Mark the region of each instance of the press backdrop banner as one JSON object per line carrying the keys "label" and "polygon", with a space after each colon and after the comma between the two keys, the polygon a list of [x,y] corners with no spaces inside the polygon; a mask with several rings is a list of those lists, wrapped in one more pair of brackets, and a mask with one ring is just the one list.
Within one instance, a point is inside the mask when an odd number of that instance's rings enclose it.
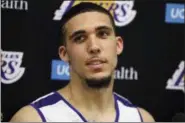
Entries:
{"label": "press backdrop banner", "polygon": [[[184,64],[184,4],[182,0],[166,1],[147,1],[143,2],[135,1],[99,1],[93,1],[93,2],[108,9],[114,17],[118,34],[124,39],[124,51],[119,57],[118,65],[115,71],[115,82],[114,91],[129,99],[132,103],[145,109],[153,115],[156,121],[171,121],[173,116],[177,113],[184,113],[184,73],[185,75]],[[58,89],[68,84],[70,77],[68,64],[60,60],[58,56],[59,38],[59,21],[63,16],[64,13],[73,6],[82,2],[83,1],[39,0],[1,0],[2,23],[1,26],[2,37],[1,58],[1,111],[2,121],[9,121],[13,114],[22,107],[28,104],[37,98],[50,92]]]}

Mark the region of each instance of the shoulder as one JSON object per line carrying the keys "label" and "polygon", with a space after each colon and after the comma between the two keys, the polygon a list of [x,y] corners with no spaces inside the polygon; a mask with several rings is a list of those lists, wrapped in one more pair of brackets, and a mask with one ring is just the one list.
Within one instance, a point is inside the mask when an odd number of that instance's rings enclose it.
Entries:
{"label": "shoulder", "polygon": [[155,122],[154,118],[153,117],[149,112],[142,108],[138,107],[138,109],[142,117],[144,123],[145,122]]}
{"label": "shoulder", "polygon": [[[126,107],[129,107],[126,109],[130,109],[130,111],[133,111],[138,113],[139,112],[140,117],[143,122],[155,122],[154,118],[153,117],[149,112],[142,108],[138,107],[134,105],[126,98],[116,93],[114,93],[117,99],[118,100],[123,103]],[[127,110],[126,110],[127,112],[129,111]],[[133,112],[132,113],[133,115]]]}
{"label": "shoulder", "polygon": [[59,100],[60,100],[59,95],[58,97],[57,93],[52,92],[50,93],[45,95],[38,98],[34,101],[29,104],[30,105],[25,106],[15,113],[16,114],[12,117],[11,122],[40,122],[45,121],[45,118],[41,109],[42,108],[44,107],[55,103]]}
{"label": "shoulder", "polygon": [[32,106],[28,105],[22,108],[17,112],[15,114],[10,121],[11,122],[42,122],[42,120],[37,112]]}

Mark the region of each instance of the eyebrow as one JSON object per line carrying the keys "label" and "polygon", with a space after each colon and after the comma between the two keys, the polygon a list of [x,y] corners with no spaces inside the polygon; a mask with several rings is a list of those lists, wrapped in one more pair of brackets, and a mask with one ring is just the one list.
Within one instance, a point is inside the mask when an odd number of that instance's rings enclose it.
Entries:
{"label": "eyebrow", "polygon": [[102,29],[106,30],[113,31],[113,29],[111,27],[107,26],[100,26],[95,28],[96,32],[98,30],[104,30]]}
{"label": "eyebrow", "polygon": [[69,36],[69,39],[71,39],[76,35],[83,34],[87,32],[84,30],[77,30],[79,31],[75,31],[74,33],[71,33],[73,34]]}
{"label": "eyebrow", "polygon": [[[83,34],[87,32],[84,30],[79,30],[77,31],[76,31],[69,36],[69,39],[71,39],[76,35]],[[95,28],[96,31],[100,30],[104,30],[102,29],[106,30],[113,31],[113,29],[111,27],[107,26],[99,26]]]}

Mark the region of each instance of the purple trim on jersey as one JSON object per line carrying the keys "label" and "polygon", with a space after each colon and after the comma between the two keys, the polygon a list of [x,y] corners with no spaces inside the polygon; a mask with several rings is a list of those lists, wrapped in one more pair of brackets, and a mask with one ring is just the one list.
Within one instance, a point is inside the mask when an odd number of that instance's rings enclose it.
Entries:
{"label": "purple trim on jersey", "polygon": [[141,122],[143,122],[143,119],[139,110],[138,111],[138,107],[134,105],[129,101],[123,98],[122,98],[116,94],[114,94],[117,99],[118,100],[119,100],[124,103],[124,105],[132,108],[136,108],[138,112]]}
{"label": "purple trim on jersey", "polygon": [[61,100],[61,98],[56,94],[54,93],[50,95],[45,97],[45,98],[39,100],[33,103],[37,108],[41,108],[41,107],[54,104]]}
{"label": "purple trim on jersey", "polygon": [[46,120],[43,114],[40,110],[40,109],[35,106],[34,104],[30,104],[35,110],[36,108],[36,110],[40,116],[42,120],[42,122],[46,122]]}
{"label": "purple trim on jersey", "polygon": [[137,108],[140,118],[141,122],[143,122],[143,119],[140,112],[138,108]]}
{"label": "purple trim on jersey", "polygon": [[122,102],[122,104],[123,102],[125,106],[131,107],[135,107],[131,102],[121,97],[116,94],[114,94],[116,99]]}
{"label": "purple trim on jersey", "polygon": [[[81,119],[85,122],[88,122],[82,114],[74,107],[60,94],[57,92],[55,92],[56,94],[60,96],[60,97],[72,110],[78,114]],[[117,99],[116,97],[118,96],[114,95],[115,105],[116,113],[115,122],[118,122],[119,118],[119,109]]]}
{"label": "purple trim on jersey", "polygon": [[71,109],[78,114],[78,115],[84,122],[88,122],[82,114],[68,102],[62,95],[57,92],[55,92],[58,96],[59,94],[59,96]]}
{"label": "purple trim on jersey", "polygon": [[120,122],[118,121],[119,119],[119,115],[120,115],[119,111],[118,102],[115,94],[114,93],[115,106],[116,111],[116,115],[115,122]]}

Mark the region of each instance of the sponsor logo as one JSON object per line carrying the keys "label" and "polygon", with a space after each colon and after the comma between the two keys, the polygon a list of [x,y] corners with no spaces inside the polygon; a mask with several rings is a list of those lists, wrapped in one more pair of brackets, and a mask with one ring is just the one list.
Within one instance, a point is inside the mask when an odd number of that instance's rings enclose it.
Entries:
{"label": "sponsor logo", "polygon": [[168,23],[184,23],[184,4],[173,4],[170,3],[166,4],[166,12],[165,21]]}
{"label": "sponsor logo", "polygon": [[[68,63],[65,62],[60,60],[52,60],[51,78],[53,80],[70,80],[70,76],[69,67]],[[122,67],[119,69],[115,70],[114,74],[114,78],[120,80],[138,80],[138,72],[132,67],[128,68]]]}
{"label": "sponsor logo", "polygon": [[21,10],[28,10],[28,2],[23,0],[1,0],[1,7],[2,9],[6,9]]}
{"label": "sponsor logo", "polygon": [[122,66],[120,69],[115,70],[114,77],[115,79],[122,80],[138,80],[138,73],[133,67],[127,68]]}
{"label": "sponsor logo", "polygon": [[70,78],[69,67],[68,63],[65,62],[60,60],[52,60],[52,64],[51,77],[52,80],[69,80]]}
{"label": "sponsor logo", "polygon": [[59,9],[56,10],[54,14],[53,20],[61,20],[65,12],[69,10],[71,7],[81,3],[82,2],[91,2],[99,5],[103,7],[109,11],[112,15],[114,18],[114,19],[116,26],[120,26],[118,27],[124,26],[132,22],[136,15],[136,10],[133,10],[134,2],[135,1],[90,1],[77,1],[71,0],[73,1],[65,1],[60,5]]}
{"label": "sponsor logo", "polygon": [[178,70],[177,68],[172,77],[173,78],[168,79],[166,87],[166,89],[173,90],[182,90],[184,93],[184,87],[185,89],[184,85],[185,71],[184,66],[185,62],[183,61],[181,61],[179,65]]}
{"label": "sponsor logo", "polygon": [[22,62],[23,54],[23,52],[6,51],[1,51],[1,82],[5,84],[11,84],[17,81],[21,78],[24,73],[25,69],[24,67],[20,67]]}

